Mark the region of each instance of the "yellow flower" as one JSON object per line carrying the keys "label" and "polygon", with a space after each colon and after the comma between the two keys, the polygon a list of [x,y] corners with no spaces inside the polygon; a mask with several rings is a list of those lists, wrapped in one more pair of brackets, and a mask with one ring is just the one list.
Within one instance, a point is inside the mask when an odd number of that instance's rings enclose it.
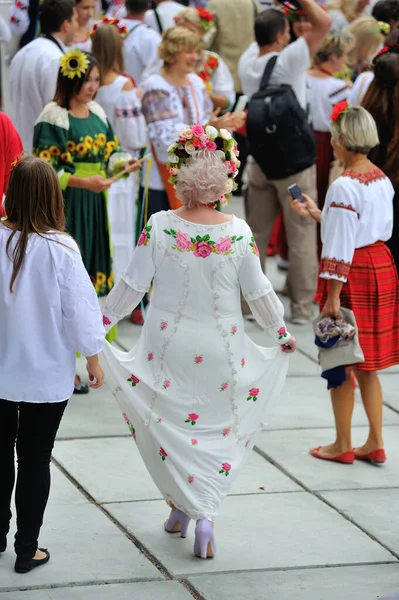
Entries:
{"label": "yellow flower", "polygon": [[115,146],[119,146],[119,140],[117,136],[114,136],[114,140]]}
{"label": "yellow flower", "polygon": [[98,271],[96,275],[95,288],[97,292],[101,290],[101,286],[102,286],[106,283],[107,279],[105,274]]}
{"label": "yellow flower", "polygon": [[107,147],[104,154],[105,161],[106,160],[110,157],[111,152]]}
{"label": "yellow flower", "polygon": [[44,160],[46,161],[50,161],[51,157],[51,155],[49,151],[48,150],[44,150],[40,152],[39,157]]}
{"label": "yellow flower", "polygon": [[107,142],[106,146],[110,153],[114,151],[116,146],[115,142],[111,141],[109,142]]}
{"label": "yellow flower", "polygon": [[87,148],[90,149],[92,148],[93,140],[94,139],[90,136],[86,136],[84,140],[84,142]]}
{"label": "yellow flower", "polygon": [[66,152],[61,154],[61,160],[65,162],[72,162],[72,157],[70,152]]}
{"label": "yellow flower", "polygon": [[104,146],[106,143],[106,137],[103,133],[99,133],[97,137],[98,143],[100,146]]}
{"label": "yellow flower", "polygon": [[107,281],[108,287],[112,287],[114,283],[114,272],[111,272],[111,273]]}
{"label": "yellow flower", "polygon": [[85,153],[86,151],[86,147],[84,143],[80,143],[76,145],[76,151],[81,155]]}
{"label": "yellow flower", "polygon": [[84,73],[85,74],[89,66],[89,61],[87,55],[79,49],[75,48],[64,55],[64,56],[60,58],[61,68],[61,74],[66,77],[72,80],[75,76],[80,78]]}
{"label": "yellow flower", "polygon": [[98,141],[94,140],[96,141],[93,141],[92,147],[93,151],[98,152],[99,146],[99,145]]}
{"label": "yellow flower", "polygon": [[67,144],[67,150],[70,152],[74,152],[76,148],[76,144],[72,141],[68,141]]}
{"label": "yellow flower", "polygon": [[55,157],[56,157],[60,156],[61,152],[60,149],[55,146],[51,146],[49,150],[51,155]]}

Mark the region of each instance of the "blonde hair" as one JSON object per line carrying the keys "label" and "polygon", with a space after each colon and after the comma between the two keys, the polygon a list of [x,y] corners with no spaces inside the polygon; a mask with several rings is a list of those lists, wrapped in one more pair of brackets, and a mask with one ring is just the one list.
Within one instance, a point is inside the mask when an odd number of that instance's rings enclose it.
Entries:
{"label": "blonde hair", "polygon": [[376,123],[371,114],[363,107],[351,106],[345,112],[341,114],[337,121],[331,124],[331,133],[334,141],[342,147],[351,152],[362,154],[369,154],[370,150],[379,144],[379,140]]}
{"label": "blonde hair", "polygon": [[199,47],[200,38],[195,34],[189,30],[183,27],[178,27],[174,28],[169,28],[164,31],[161,42],[158,48],[158,54],[166,66],[172,64],[179,53],[186,51],[193,51]]}
{"label": "blonde hair", "polygon": [[360,14],[358,9],[359,3],[360,5],[361,0],[332,0],[327,3],[326,7],[327,11],[336,10],[340,11],[350,23],[352,21]]}
{"label": "blonde hair", "polygon": [[355,40],[355,43],[353,48],[349,54],[349,63],[353,64],[357,63],[358,59],[361,54],[366,55],[369,60],[375,55],[378,48],[384,40],[384,36],[381,32],[379,22],[372,17],[366,16],[362,16],[353,21],[346,29],[346,32],[353,36]]}
{"label": "blonde hair", "polygon": [[218,201],[221,195],[225,193],[225,189],[228,181],[228,169],[221,159],[225,154],[220,151],[216,151],[198,150],[191,156],[189,161],[180,168],[176,185],[176,195],[187,208],[191,209],[196,208],[202,204],[211,204]]}
{"label": "blonde hair", "polygon": [[118,74],[123,74],[125,67],[123,53],[123,42],[117,27],[111,24],[100,23],[92,36],[92,53],[98,62],[102,79],[108,73],[114,69]]}
{"label": "blonde hair", "polygon": [[355,44],[355,40],[353,36],[347,32],[341,31],[336,31],[332,30],[325,38],[323,44],[315,56],[314,61],[315,65],[321,64],[329,60],[333,53],[339,57],[351,51]]}
{"label": "blonde hair", "polygon": [[176,26],[180,27],[184,27],[184,23],[190,23],[195,26],[198,27],[205,33],[205,30],[202,25],[200,15],[196,9],[191,7],[187,7],[179,12],[175,19]]}

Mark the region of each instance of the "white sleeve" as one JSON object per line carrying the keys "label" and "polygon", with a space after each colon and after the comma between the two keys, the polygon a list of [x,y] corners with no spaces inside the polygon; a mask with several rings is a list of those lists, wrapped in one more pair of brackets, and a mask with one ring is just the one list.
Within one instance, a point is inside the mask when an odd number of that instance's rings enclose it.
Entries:
{"label": "white sleeve", "polygon": [[140,151],[147,143],[147,131],[145,119],[142,113],[141,104],[138,98],[135,89],[131,91],[122,91],[119,95],[115,111],[114,132],[120,142],[121,147],[129,152],[136,153]]}
{"label": "white sleeve", "polygon": [[311,67],[312,63],[309,47],[305,39],[302,37],[287,46],[279,55],[276,65],[276,70],[282,69],[286,73],[295,74],[296,77],[302,73],[306,74],[308,69]]}
{"label": "white sleeve", "polygon": [[239,282],[244,296],[248,303],[251,310],[257,321],[281,346],[288,342],[291,336],[288,332],[284,320],[284,308],[281,302],[278,298],[270,282],[262,270],[257,246],[251,231],[247,239],[247,250],[242,260],[239,271]]}
{"label": "white sleeve", "polygon": [[68,250],[68,254],[59,275],[59,282],[61,299],[63,327],[71,349],[87,357],[93,356],[101,352],[104,345],[105,333],[102,323],[102,318],[97,296],[92,283],[85,268],[80,254],[76,245],[76,251]]}
{"label": "white sleeve", "polygon": [[50,102],[52,101],[55,95],[57,84],[57,80],[60,66],[60,62],[58,58],[49,60],[44,54],[41,59],[41,68],[39,77],[37,81],[38,83],[38,90],[43,103],[43,108]]}
{"label": "white sleeve", "polygon": [[[139,54],[141,62],[143,66],[143,74],[140,81],[136,81],[136,85],[141,85],[152,73],[159,73],[162,67],[163,63],[158,56],[158,47],[162,40],[161,35],[152,29],[146,31],[146,35],[140,39],[140,45],[135,46],[138,54]],[[150,73],[148,73],[151,66],[157,65],[159,69]]]}
{"label": "white sleeve", "polygon": [[349,189],[338,180],[330,187],[326,200],[326,205],[322,214],[322,249],[320,277],[326,279],[334,279],[345,283],[347,281],[356,245],[356,241],[359,219],[355,199],[351,194]]}
{"label": "white sleeve", "polygon": [[163,63],[162,59],[159,58],[157,54],[152,58],[153,59],[146,63],[146,67],[144,71],[143,72],[141,80],[138,84],[142,84],[152,75],[160,73],[161,69],[162,69]]}
{"label": "white sleeve", "polygon": [[364,97],[370,85],[374,78],[374,74],[371,72],[366,72],[361,74],[357,77],[352,89],[350,91],[348,101],[349,103],[357,106],[361,106]]}
{"label": "white sleeve", "polygon": [[29,0],[15,0],[10,9],[10,28],[13,35],[17,36],[21,36],[26,33],[29,27],[29,17],[28,13],[29,5]]}
{"label": "white sleeve", "polygon": [[234,104],[236,96],[234,88],[234,81],[230,71],[228,67],[224,61],[219,57],[219,63],[218,67],[214,73],[212,79],[212,93],[224,96],[228,99],[229,103],[227,109],[231,109]]}
{"label": "white sleeve", "polygon": [[155,218],[151,217],[144,228],[139,238],[138,243],[133,256],[125,271],[121,274],[121,279],[116,285],[108,296],[103,313],[103,321],[107,331],[109,329],[138,305],[145,293],[149,291],[155,272],[155,251],[156,247],[154,226]]}

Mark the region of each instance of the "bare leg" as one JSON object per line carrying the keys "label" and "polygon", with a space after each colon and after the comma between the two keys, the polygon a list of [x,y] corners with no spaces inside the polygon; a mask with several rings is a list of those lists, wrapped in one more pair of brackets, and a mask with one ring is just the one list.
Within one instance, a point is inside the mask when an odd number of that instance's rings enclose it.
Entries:
{"label": "bare leg", "polygon": [[352,450],[351,437],[351,423],[354,405],[354,391],[348,371],[346,381],[338,388],[330,390],[336,429],[336,441],[332,444],[322,447],[319,451],[320,456],[326,458],[331,458]]}
{"label": "bare leg", "polygon": [[380,381],[376,372],[369,372],[356,370],[356,375],[360,388],[362,400],[369,422],[369,435],[365,445],[355,450],[358,455],[365,455],[375,450],[384,448],[382,432],[383,412],[383,402],[382,391]]}

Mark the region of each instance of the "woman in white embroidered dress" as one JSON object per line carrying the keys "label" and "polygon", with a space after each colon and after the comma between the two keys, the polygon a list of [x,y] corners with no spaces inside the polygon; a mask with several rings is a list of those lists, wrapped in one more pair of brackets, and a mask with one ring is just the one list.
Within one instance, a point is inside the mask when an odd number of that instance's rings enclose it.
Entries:
{"label": "woman in white embroidered dress", "polygon": [[85,52],[91,52],[92,44],[90,36],[91,24],[96,11],[96,5],[95,0],[76,0],[76,10],[78,18],[79,28],[72,47],[78,48]]}
{"label": "woman in white embroidered dress", "polygon": [[[176,211],[164,211],[152,216],[141,236],[132,261],[109,297],[104,312],[104,322],[107,329],[135,307],[152,284],[153,288],[148,316],[138,344],[129,352],[121,352],[109,344],[103,352],[103,365],[114,388],[114,394],[152,478],[173,510],[164,529],[186,536],[190,519],[197,520],[194,553],[203,558],[215,555],[213,524],[218,508],[252,448],[267,405],[280,393],[288,367],[288,358],[281,352],[294,352],[296,342],[287,331],[283,320],[284,310],[269,281],[262,272],[258,250],[251,231],[245,221],[211,209],[228,184],[228,171],[216,152],[197,151],[178,174],[177,193],[184,205]],[[264,348],[257,346],[245,335],[240,303],[240,286],[259,324],[283,347]]]}
{"label": "woman in white embroidered dress", "polygon": [[312,449],[311,454],[317,458],[351,464],[356,459],[382,463],[386,460],[382,431],[382,391],[377,371],[399,364],[399,286],[397,273],[391,252],[385,244],[391,237],[393,225],[393,201],[394,191],[391,183],[384,173],[367,159],[368,152],[379,143],[376,125],[371,115],[364,108],[350,107],[345,102],[335,107],[332,116],[332,143],[336,157],[344,164],[345,172],[330,186],[323,211],[319,210],[313,201],[305,195],[306,205],[294,201],[293,207],[300,215],[310,217],[321,223],[322,249],[320,276],[323,284],[321,306],[322,313],[326,316],[337,317],[341,305],[352,310],[357,320],[359,340],[366,361],[356,365],[354,369],[369,422],[369,434],[364,446],[353,450],[351,438],[351,421],[354,405],[354,390],[349,376],[340,387],[330,390],[336,425],[336,441],[330,445]]}
{"label": "woman in white embroidered dress", "polygon": [[[123,75],[124,70],[123,45],[121,34],[123,30],[118,22],[102,22],[94,30],[92,36],[92,48],[93,54],[99,64],[101,76],[101,86],[95,99],[103,108],[123,149],[138,158],[143,148],[147,143],[147,130],[145,118],[142,113],[140,100],[131,80]],[[127,179],[121,179],[113,184],[109,191],[108,198],[108,211],[113,249],[113,267],[116,281],[120,278],[122,271],[132,257],[135,245],[136,201],[136,192],[135,177],[132,173]]]}
{"label": "woman in white embroidered dress", "polygon": [[199,37],[185,28],[178,27],[165,30],[159,49],[159,55],[163,62],[161,73],[152,75],[145,83],[143,88],[142,109],[147,121],[149,135],[155,160],[150,173],[149,182],[149,204],[147,208],[148,216],[169,208],[177,208],[180,204],[176,197],[172,186],[168,185],[169,173],[165,166],[168,160],[168,148],[176,132],[195,123],[203,125],[207,123],[214,126],[228,129],[240,125],[235,117],[227,113],[221,117],[217,117],[217,113],[212,114],[212,104],[203,82],[194,72],[198,57]]}

